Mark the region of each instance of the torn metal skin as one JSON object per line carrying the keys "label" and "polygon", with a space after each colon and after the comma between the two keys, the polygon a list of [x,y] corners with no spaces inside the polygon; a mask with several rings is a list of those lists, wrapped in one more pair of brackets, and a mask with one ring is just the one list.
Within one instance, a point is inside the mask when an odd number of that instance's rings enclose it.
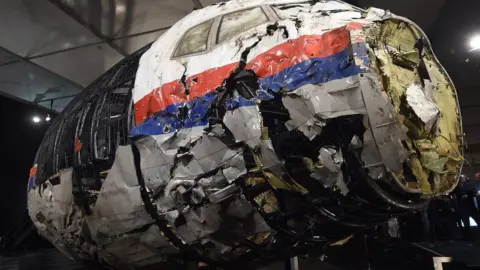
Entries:
{"label": "torn metal skin", "polygon": [[50,179],[56,179],[59,183],[55,185],[48,179],[42,186],[30,191],[28,196],[29,214],[36,227],[39,234],[50,241],[55,247],[70,258],[83,260],[88,259],[98,251],[98,247],[91,242],[85,242],[83,239],[83,232],[85,223],[85,219],[80,209],[74,202],[72,187],[72,169],[63,170],[60,174],[51,177]]}
{"label": "torn metal skin", "polygon": [[[380,74],[387,94],[399,116],[398,118],[408,136],[407,145],[407,151],[413,152],[407,162],[417,179],[417,185],[426,195],[450,192],[455,187],[458,175],[463,164],[462,149],[463,144],[459,109],[454,86],[434,55],[424,34],[415,24],[403,18],[392,16],[390,19],[377,23],[369,29],[368,38],[371,47],[370,51],[375,59],[376,68]],[[440,181],[433,183],[429,181],[428,175],[440,173]],[[419,157],[414,152],[420,153],[420,156],[425,156],[425,151],[434,152],[434,156],[429,159]],[[405,185],[405,179],[402,175],[397,175]],[[432,163],[436,164],[433,169]]]}
{"label": "torn metal skin", "polygon": [[[118,147],[114,163],[95,198],[89,202],[91,215],[80,211],[72,196],[69,171],[61,172],[61,187],[47,185],[29,191],[30,215],[43,235],[66,253],[82,258],[95,258],[112,265],[139,268],[187,257],[226,269],[228,263],[254,263],[296,248],[305,243],[309,245],[343,244],[357,229],[387,221],[392,217],[424,207],[429,199],[453,190],[463,163],[460,113],[453,84],[434,55],[425,34],[412,22],[379,9],[363,10],[340,1],[252,0],[248,1],[231,1],[198,10],[181,20],[154,43],[141,59],[133,91],[136,125],[131,131],[131,145]],[[221,43],[216,37],[222,15],[258,8],[266,17],[265,21],[236,33]],[[204,23],[211,28],[205,41],[205,49],[183,56],[175,55],[178,44],[189,30]],[[66,218],[72,219],[67,227],[57,222]]]}

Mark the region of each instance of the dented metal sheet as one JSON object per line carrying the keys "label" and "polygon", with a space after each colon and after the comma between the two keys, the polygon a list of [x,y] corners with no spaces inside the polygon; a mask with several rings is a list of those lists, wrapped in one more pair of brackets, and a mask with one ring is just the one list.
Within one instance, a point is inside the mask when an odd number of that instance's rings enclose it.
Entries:
{"label": "dented metal sheet", "polygon": [[343,179],[343,173],[341,167],[344,162],[343,158],[342,153],[333,148],[329,147],[322,147],[320,150],[319,156],[318,158],[320,167],[315,170],[311,175],[315,179],[321,182],[325,186],[330,188],[334,186],[338,187],[344,195],[348,193],[348,189]]}
{"label": "dented metal sheet", "polygon": [[133,234],[126,234],[110,240],[104,245],[102,250],[99,254],[100,257],[111,265],[114,265],[118,267],[129,265],[134,268],[139,268],[151,265],[161,266],[170,255],[178,255],[179,251],[172,246],[158,230],[155,226],[151,226],[144,231]]}
{"label": "dented metal sheet", "polygon": [[161,186],[166,186],[170,178],[170,171],[173,166],[173,163],[175,155],[167,150],[167,151],[162,150],[158,145],[163,143],[158,141],[153,137],[145,137],[134,142],[138,148],[140,153],[143,158],[141,160],[141,165],[142,173],[146,181],[147,188],[153,189],[157,188]]}
{"label": "dented metal sheet", "polygon": [[223,174],[221,170],[218,170],[216,174],[212,176],[205,177],[198,180],[198,185],[202,186],[207,195],[209,195],[218,192],[226,187],[228,184],[227,180]]}
{"label": "dented metal sheet", "polygon": [[276,154],[272,144],[271,140],[263,140],[260,145],[259,148],[259,155],[260,163],[262,164],[258,164],[262,168],[268,170],[272,172],[278,177],[283,177],[283,176],[286,172],[281,160],[280,160]]}
{"label": "dented metal sheet", "polygon": [[243,157],[243,155],[239,153],[238,153],[233,156],[234,157],[229,158],[223,163],[223,167],[222,172],[226,179],[230,185],[232,183],[243,176],[247,173],[247,171]]}
{"label": "dented metal sheet", "polygon": [[312,6],[311,13],[315,13],[321,11],[337,11],[335,12],[342,11],[358,11],[359,9],[352,6],[343,2],[335,1],[322,1],[316,3]]}
{"label": "dented metal sheet", "polygon": [[240,196],[235,199],[207,205],[201,207],[197,209],[190,208],[187,212],[183,213],[186,221],[184,225],[176,227],[181,238],[188,243],[192,243],[201,239],[209,239],[209,237],[216,241],[229,245],[233,244],[232,240],[243,235],[252,235],[256,233],[272,231],[265,222],[253,208],[250,203]]}
{"label": "dented metal sheet", "polygon": [[364,121],[368,127],[363,136],[364,142],[364,146],[361,153],[361,158],[364,164],[365,169],[367,169],[369,176],[375,179],[380,179],[386,175],[385,169],[384,162],[375,141],[372,129],[368,124],[368,118],[366,115]]}
{"label": "dented metal sheet", "polygon": [[221,166],[227,162],[239,153],[241,149],[237,149],[237,151],[231,149],[223,142],[218,138],[205,135],[191,148],[190,152],[195,160],[198,162],[204,172],[208,172],[213,170]]}
{"label": "dented metal sheet", "polygon": [[140,187],[135,172],[133,161],[133,154],[130,146],[120,146],[117,151],[115,161],[100,191],[91,215],[87,217],[87,222],[94,240],[102,243],[106,238],[125,233],[153,223],[151,216],[146,212],[140,194]]}
{"label": "dented metal sheet", "polygon": [[406,93],[406,99],[408,104],[425,125],[425,131],[428,133],[437,132],[432,130],[439,120],[440,116],[440,112],[435,102],[427,97],[426,94],[419,84],[413,84],[407,88]]}
{"label": "dented metal sheet", "polygon": [[378,20],[388,19],[392,14],[391,15],[390,11],[377,8],[373,7],[370,7],[368,10],[366,17],[367,20],[377,21]]}
{"label": "dented metal sheet", "polygon": [[218,203],[222,201],[223,200],[227,199],[235,194],[239,193],[239,187],[238,187],[234,185],[230,185],[226,187],[211,194],[209,197],[210,202],[214,203]]}
{"label": "dented metal sheet", "polygon": [[288,109],[290,116],[291,120],[286,122],[286,127],[290,130],[294,130],[298,129],[306,136],[311,140],[315,138],[315,137],[322,132],[322,127],[326,124],[325,120],[320,117],[316,117],[313,111],[309,108],[304,99],[295,95],[288,95],[283,97],[282,96],[283,105]]}
{"label": "dented metal sheet", "polygon": [[[386,169],[395,173],[400,173],[403,168],[403,162],[406,157],[406,151],[401,143],[406,137],[404,132],[400,127],[393,107],[386,97],[382,93],[380,89],[382,89],[375,77],[368,73],[359,78],[364,102],[367,110],[369,129],[373,137],[373,141],[368,141],[374,143],[378,149],[381,159],[382,164]],[[379,164],[365,164],[368,166],[376,166]],[[378,175],[371,175],[374,176],[378,177]]]}
{"label": "dented metal sheet", "polygon": [[276,13],[282,19],[295,19],[299,13],[307,13],[311,12],[313,6],[307,3],[297,3],[299,4],[294,4],[274,5],[272,6],[274,9]]}
{"label": "dented metal sheet", "polygon": [[350,146],[354,149],[358,149],[362,147],[363,145],[363,143],[360,138],[356,135],[355,134],[352,138],[351,143],[350,141]]}
{"label": "dented metal sheet", "polygon": [[60,183],[53,185],[50,180],[43,184],[42,190],[36,189],[30,190],[28,196],[29,214],[31,219],[37,228],[39,234],[51,242],[60,251],[70,258],[80,259],[84,260],[89,259],[97,251],[97,247],[89,243],[82,242],[82,236],[84,224],[84,218],[80,209],[74,202],[72,184],[72,175],[73,171],[71,168],[62,171],[55,177]]}
{"label": "dented metal sheet", "polygon": [[223,120],[228,129],[231,131],[235,138],[236,142],[246,142],[249,146],[253,148],[257,146],[260,142],[261,130],[261,118],[260,113],[257,106],[243,106],[245,107],[240,107],[232,111],[228,111],[225,115]]}
{"label": "dented metal sheet", "polygon": [[321,133],[323,125],[324,127],[327,119],[350,115],[361,114],[365,114],[365,109],[358,80],[358,76],[354,76],[341,80],[336,80],[321,84],[310,84],[300,87],[282,98],[284,106],[288,109],[292,120],[286,123],[289,130],[296,129],[300,130],[310,139]]}

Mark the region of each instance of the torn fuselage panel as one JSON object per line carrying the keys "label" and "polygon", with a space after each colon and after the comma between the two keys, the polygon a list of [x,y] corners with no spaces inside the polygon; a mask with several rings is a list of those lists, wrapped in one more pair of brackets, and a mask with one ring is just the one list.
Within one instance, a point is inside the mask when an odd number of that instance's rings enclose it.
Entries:
{"label": "torn fuselage panel", "polygon": [[84,226],[86,225],[85,218],[80,209],[74,202],[72,182],[73,169],[68,169],[51,178],[57,178],[58,184],[53,185],[51,181],[49,180],[34,189],[29,190],[28,195],[29,215],[40,235],[51,242],[54,246],[68,257],[83,260],[90,259],[97,251],[97,247],[90,242],[86,242],[83,237]]}
{"label": "torn fuselage panel", "polygon": [[[417,179],[418,186],[427,194],[445,193],[452,190],[456,184],[456,180],[463,161],[462,152],[461,125],[459,111],[454,86],[434,55],[425,36],[418,27],[411,22],[401,18],[394,17],[390,19],[379,22],[369,29],[368,40],[383,82],[386,93],[392,101],[401,123],[407,132],[410,155],[407,162]],[[432,148],[418,143],[425,140],[429,143],[437,154],[433,160],[421,162],[422,153]],[[443,164],[440,169],[432,170],[431,163]],[[429,180],[429,174],[441,180],[434,183]],[[439,163],[447,158],[448,162]],[[398,176],[401,178],[405,181],[403,176]]]}

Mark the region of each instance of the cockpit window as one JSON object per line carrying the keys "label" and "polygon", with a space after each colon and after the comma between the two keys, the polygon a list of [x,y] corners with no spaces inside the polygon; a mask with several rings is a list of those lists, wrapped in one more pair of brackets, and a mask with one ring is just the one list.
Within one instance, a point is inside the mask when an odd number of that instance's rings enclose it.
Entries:
{"label": "cockpit window", "polygon": [[194,27],[188,30],[183,37],[178,45],[174,55],[174,57],[184,56],[187,55],[202,52],[207,50],[207,46],[208,38],[211,27],[213,23],[213,20],[210,20]]}
{"label": "cockpit window", "polygon": [[223,16],[221,20],[220,28],[218,33],[216,43],[219,44],[243,32],[252,28],[268,21],[268,17],[259,6],[251,9],[243,10],[228,14]]}

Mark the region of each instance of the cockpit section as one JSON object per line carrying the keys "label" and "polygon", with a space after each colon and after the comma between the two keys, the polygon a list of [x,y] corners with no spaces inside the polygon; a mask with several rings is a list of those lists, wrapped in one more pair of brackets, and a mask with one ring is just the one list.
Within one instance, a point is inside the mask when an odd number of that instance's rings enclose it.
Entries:
{"label": "cockpit section", "polygon": [[188,255],[196,261],[221,267],[246,261],[259,265],[278,256],[343,243],[357,232],[396,216],[404,215],[425,207],[432,198],[453,191],[463,164],[463,145],[461,119],[455,89],[448,75],[436,58],[424,33],[413,22],[379,9],[363,10],[340,1],[267,1],[253,0],[222,3],[196,11],[179,22],[155,42],[125,59],[89,86],[52,124],[39,150],[29,182],[29,212],[40,233],[72,258],[95,260],[118,267],[137,268],[178,264]]}

